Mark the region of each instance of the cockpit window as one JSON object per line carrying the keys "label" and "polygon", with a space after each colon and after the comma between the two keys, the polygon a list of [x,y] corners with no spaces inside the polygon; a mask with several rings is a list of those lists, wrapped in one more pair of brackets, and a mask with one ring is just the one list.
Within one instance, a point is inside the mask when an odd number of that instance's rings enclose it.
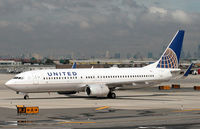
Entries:
{"label": "cockpit window", "polygon": [[15,77],[12,79],[23,79],[23,77]]}

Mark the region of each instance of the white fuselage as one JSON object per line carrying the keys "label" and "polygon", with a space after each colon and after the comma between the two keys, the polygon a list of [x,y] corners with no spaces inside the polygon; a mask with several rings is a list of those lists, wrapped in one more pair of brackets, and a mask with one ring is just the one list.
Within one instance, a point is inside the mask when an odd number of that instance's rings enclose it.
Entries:
{"label": "white fuselage", "polygon": [[84,88],[88,85],[97,84],[101,84],[108,85],[108,88],[123,86],[125,84],[135,84],[143,82],[144,83],[154,82],[158,83],[160,82],[169,80],[172,76],[172,75],[169,69],[161,69],[157,68],[153,69],[137,68],[99,68],[95,69],[62,69],[46,70],[30,71],[18,74],[12,79],[7,82],[6,85],[9,88],[16,91],[25,93],[46,92],[69,91],[84,91]]}

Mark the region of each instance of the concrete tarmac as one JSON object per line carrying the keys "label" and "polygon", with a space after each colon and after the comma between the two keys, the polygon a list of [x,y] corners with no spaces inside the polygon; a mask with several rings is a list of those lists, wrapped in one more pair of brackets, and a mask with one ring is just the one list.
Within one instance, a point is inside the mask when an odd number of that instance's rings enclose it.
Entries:
{"label": "concrete tarmac", "polygon": [[[199,85],[200,77],[199,75],[191,75],[186,79],[174,79],[169,82],[162,84],[165,85],[175,83],[181,84],[181,89],[159,90],[157,86],[138,89],[120,90],[115,92],[118,98],[114,99],[90,98],[84,93],[81,93],[70,96],[60,95],[56,93],[41,93],[29,94],[30,98],[29,100],[24,100],[23,95],[19,95],[3,86],[7,80],[13,77],[13,75],[0,74],[1,81],[0,82],[0,128],[86,128],[88,129],[93,128],[102,129],[107,128],[130,129],[134,128],[139,129],[157,129],[155,128],[164,129],[200,129],[200,91],[194,91],[192,86]],[[16,105],[39,106],[40,110],[39,114],[35,115],[19,115],[16,111]]]}

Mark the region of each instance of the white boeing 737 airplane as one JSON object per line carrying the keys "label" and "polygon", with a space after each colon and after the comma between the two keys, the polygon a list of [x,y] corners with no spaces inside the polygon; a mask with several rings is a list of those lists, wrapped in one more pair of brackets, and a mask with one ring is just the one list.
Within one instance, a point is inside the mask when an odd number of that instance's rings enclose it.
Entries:
{"label": "white boeing 737 airplane", "polygon": [[61,94],[74,94],[78,92],[86,92],[88,96],[115,98],[116,94],[113,91],[118,87],[122,87],[125,85],[133,85],[133,87],[139,85],[150,85],[157,84],[162,82],[167,81],[176,73],[180,71],[179,67],[178,69],[179,64],[180,54],[181,52],[184,34],[184,30],[179,30],[174,37],[158,61],[154,63],[144,67],[140,68],[96,68],[90,69],[92,68],[86,69],[53,69],[45,70],[29,71],[18,74],[12,79],[5,83],[7,87],[17,92],[24,93],[24,99],[29,99],[28,93],[51,92],[57,92]]}

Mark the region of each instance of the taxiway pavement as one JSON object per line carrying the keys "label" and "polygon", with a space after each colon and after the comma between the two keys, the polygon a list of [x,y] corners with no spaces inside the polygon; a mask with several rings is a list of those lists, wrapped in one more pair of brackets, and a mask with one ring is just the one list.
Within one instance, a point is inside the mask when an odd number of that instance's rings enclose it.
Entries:
{"label": "taxiway pavement", "polygon": [[[3,86],[7,80],[13,77],[13,75],[0,74],[1,79],[0,84],[0,128],[25,128],[23,127],[32,128],[114,128],[125,128],[129,129],[136,128],[138,129],[143,128],[151,129],[158,128],[169,129],[174,128],[189,129],[187,128],[196,129],[200,128],[200,91],[194,91],[192,86],[200,85],[200,75],[195,76],[191,75],[186,79],[171,80],[171,81],[163,84],[163,85],[175,83],[181,85],[181,89],[159,90],[157,86],[138,89],[120,90],[116,91],[117,99],[109,99],[89,98],[85,93],[81,93],[71,96],[60,95],[56,93],[42,93],[30,94],[30,100],[23,100],[23,95],[19,95]],[[20,115],[16,113],[16,105],[39,106],[40,110],[39,114],[35,115]],[[100,108],[105,106],[107,108]],[[95,110],[99,108],[102,110]]]}

